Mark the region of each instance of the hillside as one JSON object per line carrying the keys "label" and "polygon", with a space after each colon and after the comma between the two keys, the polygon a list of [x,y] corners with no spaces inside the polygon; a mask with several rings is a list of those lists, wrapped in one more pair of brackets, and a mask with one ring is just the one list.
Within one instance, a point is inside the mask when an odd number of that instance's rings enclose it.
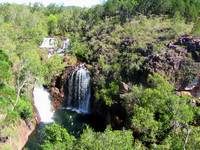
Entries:
{"label": "hillside", "polygon": [[[46,7],[38,3],[31,6],[12,4],[0,4],[0,129],[0,149],[17,149],[18,145],[15,141],[21,137],[17,131],[21,128],[28,128],[32,131],[36,123],[38,115],[33,104],[33,89],[37,84],[41,84],[48,88],[52,97],[52,103],[56,112],[60,105],[69,103],[70,96],[74,98],[70,102],[75,106],[83,95],[87,93],[91,102],[91,113],[88,120],[81,125],[78,124],[72,129],[65,126],[74,116],[66,112],[60,115],[69,119],[62,124],[55,122],[44,127],[40,141],[35,149],[48,150],[53,149],[66,150],[71,149],[92,150],[96,149],[105,150],[117,149],[121,150],[126,149],[200,149],[200,95],[200,22],[199,18],[200,12],[200,2],[195,0],[109,0],[103,4],[90,8],[66,7],[53,4]],[[38,48],[44,37],[52,37],[61,38],[66,37],[70,39],[70,45],[64,56],[54,55],[48,59],[48,51]],[[84,86],[72,84],[83,83]],[[25,149],[34,149],[27,146]],[[82,88],[76,90],[77,86]],[[91,89],[91,93],[86,90]],[[80,67],[84,70],[79,71]]]}

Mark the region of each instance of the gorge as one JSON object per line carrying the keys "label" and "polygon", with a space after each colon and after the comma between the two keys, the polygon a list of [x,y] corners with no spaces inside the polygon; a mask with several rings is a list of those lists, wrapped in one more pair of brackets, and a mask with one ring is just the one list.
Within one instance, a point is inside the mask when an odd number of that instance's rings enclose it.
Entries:
{"label": "gorge", "polygon": [[42,86],[35,85],[33,92],[33,99],[37,114],[39,119],[38,124],[35,130],[29,138],[29,140],[26,145],[26,148],[32,149],[34,147],[40,147],[38,146],[39,144],[42,136],[40,133],[46,125],[51,124],[55,123],[54,122],[66,127],[68,131],[75,135],[79,135],[82,130],[83,124],[91,122],[89,120],[90,107],[91,93],[91,88],[90,73],[87,69],[84,64],[79,64],[81,65],[76,66],[69,77],[66,80],[65,90],[67,93],[67,95],[65,95],[65,99],[63,103],[64,104],[60,104],[60,107],[56,108],[53,107],[53,101],[49,91]]}
{"label": "gorge", "polygon": [[65,85],[63,82],[64,87],[65,95],[65,100],[62,105],[58,108],[53,108],[52,103],[51,96],[47,89],[46,89],[42,86],[35,86],[33,91],[33,95],[34,107],[35,105],[37,111],[40,118],[40,122],[45,123],[50,123],[54,122],[53,117],[54,119],[54,114],[55,110],[52,109],[65,109],[65,107],[67,107],[66,109],[74,111],[78,113],[88,114],[90,113],[91,88],[90,73],[84,64],[78,64],[80,65],[76,66],[69,77],[67,77]]}
{"label": "gorge", "polygon": [[[15,4],[9,4],[10,0],[4,0],[9,3],[0,3],[0,150],[97,150],[129,150],[168,149],[173,150],[200,149],[200,48],[200,0],[107,0],[91,8],[66,7],[56,2],[48,6],[43,6],[39,3],[27,5]],[[47,40],[47,44],[40,44]],[[68,44],[63,47],[63,43]]]}

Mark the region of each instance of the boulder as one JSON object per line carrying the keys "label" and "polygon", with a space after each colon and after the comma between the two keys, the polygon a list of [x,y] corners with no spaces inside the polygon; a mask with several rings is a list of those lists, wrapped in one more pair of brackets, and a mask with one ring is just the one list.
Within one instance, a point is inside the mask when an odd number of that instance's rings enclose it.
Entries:
{"label": "boulder", "polygon": [[128,84],[127,84],[123,82],[121,82],[120,85],[120,93],[123,94],[129,92],[129,88]]}
{"label": "boulder", "polygon": [[200,37],[187,36],[183,36],[179,38],[174,44],[175,45],[185,46],[187,50],[187,52],[191,53],[194,60],[198,62],[200,62]]}

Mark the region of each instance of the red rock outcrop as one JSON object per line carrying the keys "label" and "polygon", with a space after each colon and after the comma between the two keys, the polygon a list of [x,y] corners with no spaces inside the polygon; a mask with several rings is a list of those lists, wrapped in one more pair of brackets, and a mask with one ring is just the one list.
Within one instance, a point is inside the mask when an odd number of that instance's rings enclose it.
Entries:
{"label": "red rock outcrop", "polygon": [[25,120],[20,120],[18,124],[14,127],[10,126],[5,127],[8,128],[13,131],[13,134],[8,136],[7,137],[5,141],[6,142],[1,142],[0,145],[0,149],[2,149],[2,150],[6,147],[15,150],[22,150],[25,144],[27,143],[29,135],[32,133],[35,128],[35,123],[31,122],[23,121]]}

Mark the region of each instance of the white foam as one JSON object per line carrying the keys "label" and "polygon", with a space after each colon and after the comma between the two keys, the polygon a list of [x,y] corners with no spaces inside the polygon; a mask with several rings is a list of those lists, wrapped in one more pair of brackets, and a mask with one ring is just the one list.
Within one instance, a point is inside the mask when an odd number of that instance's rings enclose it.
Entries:
{"label": "white foam", "polygon": [[89,114],[89,112],[83,109],[78,109],[70,107],[67,107],[66,109],[77,113],[80,114]]}
{"label": "white foam", "polygon": [[34,100],[34,104],[38,112],[41,119],[41,122],[45,123],[49,123],[54,122],[53,118],[54,112],[53,112],[51,103],[50,96],[47,90],[43,89],[45,88],[41,86],[36,86],[33,91]]}

